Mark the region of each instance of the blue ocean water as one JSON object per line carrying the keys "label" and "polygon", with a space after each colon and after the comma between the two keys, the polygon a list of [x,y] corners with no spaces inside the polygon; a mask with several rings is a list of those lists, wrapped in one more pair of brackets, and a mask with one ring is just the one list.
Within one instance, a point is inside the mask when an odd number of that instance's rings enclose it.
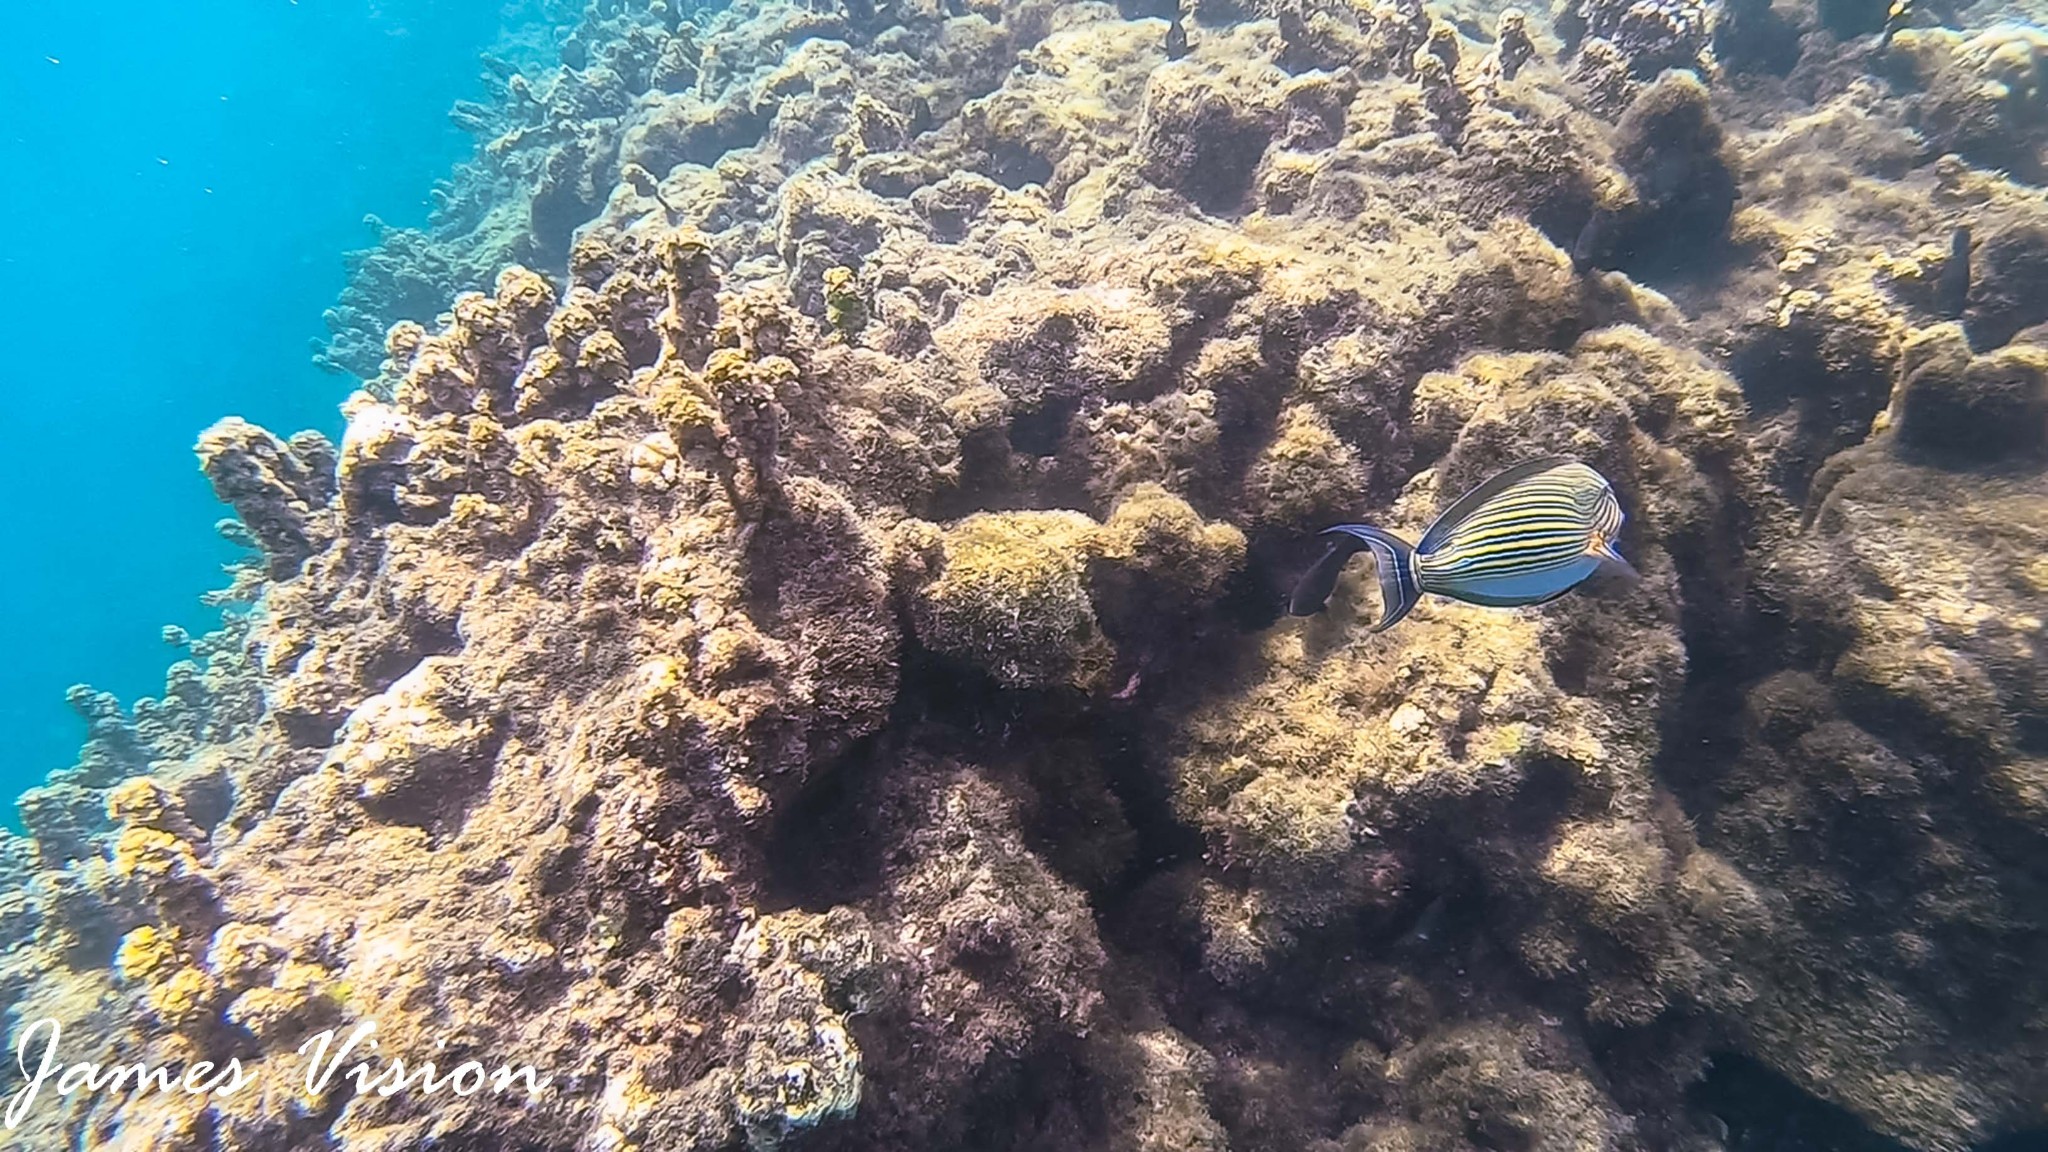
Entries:
{"label": "blue ocean water", "polygon": [[368,212],[398,226],[425,221],[430,186],[473,146],[445,115],[454,100],[479,96],[477,58],[526,7],[480,0],[200,0],[177,4],[111,0],[95,5],[9,3],[0,14],[0,229],[0,385],[9,401],[0,429],[0,491],[5,491],[6,564],[0,566],[0,630],[9,656],[0,665],[0,792],[9,796],[73,759],[84,727],[63,702],[65,687],[83,681],[130,699],[159,692],[170,653],[159,639],[162,625],[209,626],[199,594],[222,583],[219,566],[235,554],[210,528],[227,511],[215,502],[190,450],[198,432],[219,416],[235,413],[281,431],[340,428],[336,407],[350,383],[314,368],[308,348],[345,279],[343,252],[369,243]]}

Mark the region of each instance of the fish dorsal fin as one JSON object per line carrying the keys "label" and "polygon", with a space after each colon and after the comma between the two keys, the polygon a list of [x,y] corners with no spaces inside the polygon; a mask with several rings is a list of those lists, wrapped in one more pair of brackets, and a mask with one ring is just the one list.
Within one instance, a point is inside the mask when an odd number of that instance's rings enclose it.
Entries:
{"label": "fish dorsal fin", "polygon": [[1517,482],[1555,467],[1578,462],[1575,457],[1557,455],[1537,458],[1514,465],[1484,481],[1463,495],[1432,522],[1416,546],[1416,552],[1428,554],[1444,541],[1463,519],[1485,502]]}

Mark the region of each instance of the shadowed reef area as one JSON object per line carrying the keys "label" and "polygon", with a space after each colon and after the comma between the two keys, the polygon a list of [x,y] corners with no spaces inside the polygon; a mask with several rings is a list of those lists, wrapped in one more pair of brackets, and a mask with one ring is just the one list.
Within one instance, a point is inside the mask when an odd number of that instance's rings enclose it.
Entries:
{"label": "shadowed reef area", "polygon": [[[0,994],[14,1022],[61,1018],[71,1058],[242,1059],[264,1087],[227,1096],[46,1097],[15,1136],[23,1147],[1178,1152],[1512,1152],[2039,1148],[2048,1115],[2048,194],[2048,36],[1992,4],[1888,17],[1868,0],[1587,0],[1549,12],[1339,0],[1195,0],[1169,60],[1167,7],[1079,2],[740,3],[708,14],[625,0],[593,4],[547,74],[500,68],[497,100],[456,110],[484,141],[426,231],[388,234],[333,315],[329,362],[362,378],[340,444],[224,419],[198,443],[248,549],[228,618],[137,708],[80,690],[93,733],[79,763],[21,801],[29,836],[0,842]],[[1380,636],[1369,565],[1355,564],[1323,617],[1279,616],[1311,532],[1361,518],[1407,533],[1506,461],[1574,453],[1614,480],[1640,581],[1511,612],[1433,600]],[[298,1047],[320,1030],[366,1017],[390,1054],[535,1064],[555,1085],[534,1100],[306,1089]]]}

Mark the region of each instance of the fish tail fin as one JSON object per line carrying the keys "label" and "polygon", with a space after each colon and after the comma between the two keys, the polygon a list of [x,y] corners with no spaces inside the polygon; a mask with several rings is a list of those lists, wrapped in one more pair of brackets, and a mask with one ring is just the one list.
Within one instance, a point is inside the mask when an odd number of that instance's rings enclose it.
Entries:
{"label": "fish tail fin", "polygon": [[1369,630],[1375,633],[1385,631],[1408,615],[1420,600],[1421,590],[1416,570],[1414,549],[1399,538],[1376,528],[1363,528],[1366,543],[1375,556],[1382,599],[1382,616]]}
{"label": "fish tail fin", "polygon": [[1311,616],[1323,611],[1341,573],[1351,557],[1367,546],[1356,538],[1333,529],[1325,535],[1330,538],[1325,553],[1297,581],[1290,598],[1288,613],[1298,616]]}
{"label": "fish tail fin", "polygon": [[1356,553],[1369,550],[1374,554],[1382,598],[1382,616],[1369,630],[1376,632],[1383,631],[1406,616],[1420,598],[1420,590],[1414,574],[1413,550],[1407,543],[1381,529],[1367,525],[1340,525],[1324,531],[1331,543],[1324,556],[1304,574],[1296,586],[1288,608],[1292,614],[1305,616],[1322,612],[1347,561]]}

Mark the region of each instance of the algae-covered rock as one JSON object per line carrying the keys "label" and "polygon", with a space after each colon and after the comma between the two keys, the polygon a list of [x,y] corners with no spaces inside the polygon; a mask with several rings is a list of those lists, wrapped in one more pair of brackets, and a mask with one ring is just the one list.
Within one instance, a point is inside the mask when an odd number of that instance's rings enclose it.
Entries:
{"label": "algae-covered rock", "polygon": [[1115,508],[1105,525],[1074,512],[983,513],[936,534],[927,526],[906,527],[902,544],[915,635],[932,652],[986,670],[998,683],[1011,688],[1066,688],[1089,693],[1119,686],[1110,682],[1122,658],[1105,622],[1127,643],[1141,642],[1143,631],[1168,627],[1176,615],[1198,612],[1217,596],[1244,553],[1243,533],[1225,524],[1206,524],[1185,502],[1154,486],[1141,486]]}
{"label": "algae-covered rock", "polygon": [[2016,455],[2037,455],[2048,443],[2048,350],[2031,345],[2014,346],[1974,358],[1962,333],[1952,325],[1926,331],[1908,342],[1903,350],[1902,379],[1894,404],[1896,426],[1901,442],[1953,461],[1984,462]]}
{"label": "algae-covered rock", "polygon": [[1915,120],[1936,147],[1989,166],[2010,168],[2026,179],[2038,179],[2043,171],[2040,151],[2048,118],[2048,85],[2043,82],[2042,61],[2048,58],[2048,37],[2037,27],[2008,20],[1983,29],[1909,28],[1890,37],[1891,50],[1922,93],[1914,99]]}
{"label": "algae-covered rock", "polygon": [[1617,267],[1654,278],[1711,256],[1722,244],[1738,193],[1736,176],[1726,154],[1727,144],[1704,85],[1688,71],[1662,74],[1628,105],[1617,129],[1617,159],[1634,184],[1636,203],[1629,211],[1596,215],[1574,245],[1574,261]]}
{"label": "algae-covered rock", "polygon": [[1963,318],[1973,347],[1981,351],[2000,348],[2023,330],[2048,320],[2048,304],[2044,304],[2044,290],[2048,290],[2048,223],[2023,217],[1985,233],[1972,256],[1971,267],[1975,276],[1969,287],[1967,311]]}
{"label": "algae-covered rock", "polygon": [[1180,192],[1207,211],[1229,213],[1240,207],[1264,152],[1278,130],[1282,113],[1277,101],[1276,69],[1262,85],[1256,77],[1219,77],[1209,70],[1180,65],[1155,70],[1147,85],[1142,149],[1146,179]]}
{"label": "algae-covered rock", "polygon": [[[1742,755],[1731,771],[1710,830],[1755,881],[1785,894],[1788,921],[1742,945],[1756,1005],[1740,1017],[1761,1043],[1782,1046],[1796,1078],[1916,1143],[1946,1148],[1984,1130],[1978,1116],[2007,1113],[2041,1093],[2039,1042],[2013,1022],[2038,1017],[2039,990],[2003,959],[2010,941],[2038,935],[2039,872],[1999,866],[1991,826],[2014,820],[2038,827],[2023,784],[2034,756],[2016,725],[2041,714],[2038,597],[2027,576],[2047,511],[2039,477],[1952,472],[1907,458],[1910,447],[1881,441],[1838,457],[1810,538],[1789,549],[1775,584],[1814,630],[1811,640],[1833,658],[1832,680],[1783,674],[1752,689]],[[1963,1003],[1977,994],[2005,1003],[1998,1023],[1972,1017]],[[1813,989],[1851,971],[1859,991],[1832,1003]],[[1885,1049],[1921,1053],[1908,1059],[1872,1059],[1871,1035],[1889,1036]]]}
{"label": "algae-covered rock", "polygon": [[[1177,804],[1211,841],[1221,886],[1246,889],[1240,900],[1205,904],[1212,970],[1226,979],[1245,980],[1300,947],[1303,934],[1377,908],[1384,915],[1410,884],[1428,883],[1411,846],[1432,839],[1434,819],[1449,820],[1477,838],[1501,837],[1483,856],[1497,883],[1538,898],[1555,885],[1536,858],[1514,862],[1517,842],[1531,852],[1557,818],[1583,807],[1608,813],[1650,804],[1656,735],[1644,722],[1658,698],[1674,698],[1684,659],[1666,607],[1599,601],[1547,621],[1427,602],[1400,632],[1369,638],[1352,630],[1372,593],[1350,585],[1331,620],[1270,636],[1222,694],[1232,705],[1202,710],[1173,724]],[[1739,411],[1714,373],[1680,362],[1643,370],[1659,350],[1645,336],[1625,331],[1588,336],[1574,358],[1530,359],[1523,371],[1461,400],[1447,378],[1433,403],[1454,429],[1433,490],[1461,491],[1478,472],[1466,459],[1570,449],[1597,461],[1628,490],[1635,468],[1693,467],[1726,451]],[[1624,545],[1651,571],[1656,540],[1672,547],[1714,519],[1682,504],[1639,510],[1644,542]],[[1658,426],[1670,445],[1654,449],[1637,422]],[[1567,442],[1544,442],[1560,428],[1578,429]],[[1593,875],[1567,868],[1565,889]],[[1638,703],[1623,710],[1601,703],[1623,697]],[[1708,499],[1741,500],[1739,489]],[[1638,946],[1664,948],[1661,937]]]}
{"label": "algae-covered rock", "polygon": [[1010,513],[975,516],[939,537],[935,579],[913,594],[917,636],[933,651],[975,663],[987,663],[996,680],[1012,687],[1062,686],[1088,690],[1102,686],[1109,676],[1115,655],[1097,620],[1085,584],[1087,566],[1098,546],[1099,526],[1077,513]]}

